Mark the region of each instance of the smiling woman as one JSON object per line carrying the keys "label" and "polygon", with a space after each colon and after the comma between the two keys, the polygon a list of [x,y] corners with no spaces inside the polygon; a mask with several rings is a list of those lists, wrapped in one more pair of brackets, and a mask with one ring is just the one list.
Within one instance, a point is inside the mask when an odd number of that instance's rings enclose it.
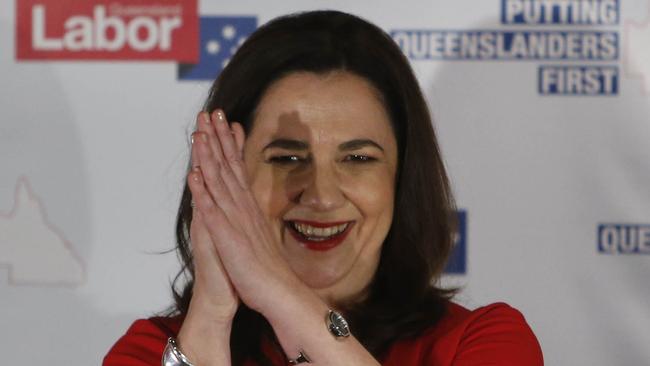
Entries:
{"label": "smiling woman", "polygon": [[176,365],[277,365],[308,363],[323,365],[542,365],[542,356],[536,339],[520,313],[504,304],[494,304],[470,312],[450,301],[454,292],[436,287],[452,245],[454,205],[427,106],[408,62],[387,34],[360,18],[334,11],[319,11],[281,17],[263,26],[245,42],[215,82],[193,134],[192,160],[178,215],[177,229],[178,251],[183,264],[175,292],[175,305],[169,315],[137,321],[105,357],[104,365]]}
{"label": "smiling woman", "polygon": [[359,294],[370,282],[379,262],[381,245],[389,230],[393,214],[393,201],[397,161],[397,146],[388,114],[373,86],[359,76],[345,71],[333,71],[325,73],[294,72],[273,83],[259,103],[244,151],[244,157],[252,190],[267,219],[276,229],[276,241],[282,244],[283,256],[299,278],[334,306],[339,301]]}

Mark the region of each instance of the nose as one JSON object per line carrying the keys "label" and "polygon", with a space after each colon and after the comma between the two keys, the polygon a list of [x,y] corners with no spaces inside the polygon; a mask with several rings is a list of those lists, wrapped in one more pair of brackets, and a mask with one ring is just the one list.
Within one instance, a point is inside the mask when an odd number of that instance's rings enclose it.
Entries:
{"label": "nose", "polygon": [[317,167],[315,163],[309,170],[308,175],[303,181],[303,188],[298,198],[299,203],[316,211],[330,211],[342,207],[345,203],[346,198],[341,189],[340,181],[336,172],[332,167],[328,167],[321,165]]}

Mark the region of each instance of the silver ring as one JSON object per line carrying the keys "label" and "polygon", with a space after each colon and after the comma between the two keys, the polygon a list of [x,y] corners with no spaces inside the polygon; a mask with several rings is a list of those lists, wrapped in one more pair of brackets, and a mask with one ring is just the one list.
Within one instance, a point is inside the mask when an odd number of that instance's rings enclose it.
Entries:
{"label": "silver ring", "polygon": [[291,365],[295,365],[303,363],[311,363],[311,359],[301,350],[297,358],[293,359],[289,359],[288,361]]}

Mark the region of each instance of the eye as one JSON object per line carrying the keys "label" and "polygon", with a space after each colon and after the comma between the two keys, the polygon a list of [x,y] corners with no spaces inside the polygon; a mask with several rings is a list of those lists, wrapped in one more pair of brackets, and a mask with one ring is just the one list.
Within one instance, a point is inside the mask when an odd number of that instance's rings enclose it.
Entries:
{"label": "eye", "polygon": [[276,156],[270,157],[267,161],[268,163],[280,165],[290,165],[304,162],[308,159],[295,155],[279,155],[281,156]]}
{"label": "eye", "polygon": [[373,162],[377,160],[376,158],[370,156],[358,154],[350,154],[352,155],[348,155],[342,160],[347,162],[362,163]]}

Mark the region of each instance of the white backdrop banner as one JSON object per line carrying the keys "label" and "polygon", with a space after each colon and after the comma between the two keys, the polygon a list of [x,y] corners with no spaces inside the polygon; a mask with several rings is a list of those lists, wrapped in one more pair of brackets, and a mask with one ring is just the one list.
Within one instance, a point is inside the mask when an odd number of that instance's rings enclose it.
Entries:
{"label": "white backdrop banner", "polygon": [[169,284],[179,267],[174,253],[159,254],[174,247],[174,222],[188,157],[188,136],[211,83],[238,47],[258,26],[277,16],[301,10],[336,9],[362,16],[385,29],[410,59],[429,102],[460,210],[461,226],[457,250],[443,282],[464,288],[456,300],[470,308],[501,300],[521,309],[540,340],[547,365],[630,366],[650,365],[650,151],[650,0],[567,0],[301,1],[91,0],[0,0],[0,325],[0,349],[7,365],[96,365],[134,319],[150,316],[172,304]]}

